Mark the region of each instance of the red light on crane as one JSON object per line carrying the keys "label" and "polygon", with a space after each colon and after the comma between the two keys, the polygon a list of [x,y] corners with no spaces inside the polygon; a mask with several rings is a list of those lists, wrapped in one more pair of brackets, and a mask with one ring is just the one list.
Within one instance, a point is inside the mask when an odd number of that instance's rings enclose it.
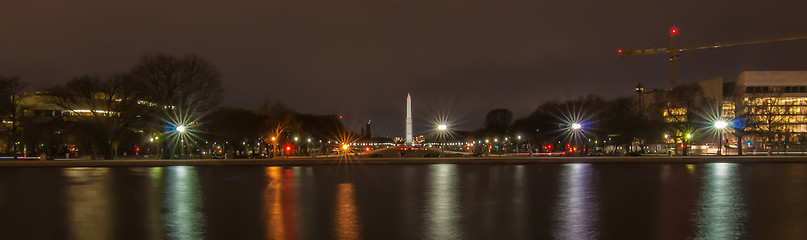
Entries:
{"label": "red light on crane", "polygon": [[678,33],[678,29],[676,28],[672,28],[671,31],[671,35],[676,35]]}

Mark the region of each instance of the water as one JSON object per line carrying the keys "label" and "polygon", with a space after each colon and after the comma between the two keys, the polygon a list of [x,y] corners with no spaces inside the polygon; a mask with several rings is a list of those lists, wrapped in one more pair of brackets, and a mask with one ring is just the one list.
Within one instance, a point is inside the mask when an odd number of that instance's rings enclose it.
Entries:
{"label": "water", "polygon": [[712,163],[707,164],[547,164],[509,165],[360,165],[347,168],[331,166],[276,167],[164,167],[142,168],[0,168],[0,238],[5,239],[750,239],[807,239],[807,164],[748,164]]}

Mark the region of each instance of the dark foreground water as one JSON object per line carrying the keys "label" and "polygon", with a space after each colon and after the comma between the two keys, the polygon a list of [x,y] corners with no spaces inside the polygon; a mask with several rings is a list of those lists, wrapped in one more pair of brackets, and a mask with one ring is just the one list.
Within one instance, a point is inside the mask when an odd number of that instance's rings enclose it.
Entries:
{"label": "dark foreground water", "polygon": [[709,164],[550,164],[518,165],[369,165],[337,168],[333,166],[275,167],[169,167],[135,168],[0,168],[0,239],[370,239],[764,239],[807,239],[807,164],[747,164],[713,163]]}

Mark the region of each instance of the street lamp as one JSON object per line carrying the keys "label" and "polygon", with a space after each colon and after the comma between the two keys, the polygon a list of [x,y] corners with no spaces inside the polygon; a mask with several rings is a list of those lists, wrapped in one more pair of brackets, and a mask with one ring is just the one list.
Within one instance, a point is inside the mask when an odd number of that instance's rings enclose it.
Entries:
{"label": "street lamp", "polygon": [[272,143],[272,150],[270,158],[272,158],[276,157],[277,147],[277,138],[273,136],[270,139]]}
{"label": "street lamp", "polygon": [[[573,141],[575,146],[574,146],[575,148],[578,143],[578,136],[582,137],[582,131],[583,133],[582,124],[578,122],[573,122],[575,123],[572,123],[570,127],[571,127],[572,133],[571,133],[573,137],[572,140]],[[576,151],[574,151],[575,154],[580,154]]]}
{"label": "street lamp", "polygon": [[175,131],[179,134],[178,136],[180,139],[180,154],[181,158],[184,158],[185,156],[185,145],[184,141],[185,135],[184,135],[187,129],[186,126],[180,124],[176,126]]}
{"label": "street lamp", "polygon": [[516,146],[516,155],[518,155],[520,148],[521,144],[520,146],[520,142],[522,138],[521,134],[520,136],[519,134],[517,137],[518,140]]}
{"label": "street lamp", "polygon": [[722,137],[723,133],[723,131],[728,125],[727,121],[719,120],[714,122],[714,127],[719,130],[718,131],[718,145],[717,156],[722,155],[723,141]]}
{"label": "street lamp", "polygon": [[440,135],[441,135],[443,139],[443,143],[441,145],[441,157],[444,157],[445,133],[447,130],[447,125],[443,124],[439,124],[437,127],[438,131],[440,131]]}
{"label": "street lamp", "polygon": [[692,137],[692,135],[691,133],[687,133],[685,136],[686,139],[685,140],[684,148],[682,149],[684,157],[685,155],[686,157],[688,152],[687,150],[689,146],[689,141]]}

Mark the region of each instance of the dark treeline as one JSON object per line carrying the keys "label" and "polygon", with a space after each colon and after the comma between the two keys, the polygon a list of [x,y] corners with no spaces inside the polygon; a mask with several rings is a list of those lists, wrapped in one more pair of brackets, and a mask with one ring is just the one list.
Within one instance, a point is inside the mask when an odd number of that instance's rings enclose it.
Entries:
{"label": "dark treeline", "polygon": [[[50,157],[58,154],[91,155],[93,159],[98,158],[110,159],[124,155],[158,155],[164,158],[199,156],[202,152],[217,153],[246,154],[248,148],[254,153],[268,154],[277,153],[277,145],[292,144],[302,138],[319,140],[332,139],[336,132],[344,131],[344,127],[335,116],[320,116],[300,114],[280,103],[267,103],[258,110],[219,108],[222,90],[221,74],[209,61],[191,54],[180,58],[168,55],[143,56],[132,69],[126,72],[104,76],[90,75],[78,76],[51,87],[28,93],[22,91],[28,86],[18,77],[0,77],[0,113],[3,118],[1,151],[16,156],[27,154],[46,154]],[[310,151],[314,145],[309,143],[305,150]],[[180,126],[188,131],[177,131]]]}
{"label": "dark treeline", "polygon": [[[660,91],[656,94],[644,95],[645,100],[635,96],[622,97],[610,100],[591,95],[568,101],[551,101],[540,104],[535,111],[523,118],[514,120],[511,112],[505,109],[496,109],[489,112],[485,118],[484,126],[476,131],[462,134],[467,142],[487,143],[475,145],[474,152],[487,152],[486,148],[491,147],[493,151],[500,152],[526,151],[537,152],[563,151],[570,147],[578,148],[582,151],[594,151],[610,145],[614,149],[622,149],[622,152],[614,152],[610,154],[625,154],[631,150],[642,151],[647,145],[654,144],[675,143],[688,144],[687,140],[696,138],[709,128],[710,118],[718,114],[718,102],[708,100],[698,85],[685,85],[670,91]],[[673,114],[677,109],[685,109],[682,114]],[[571,129],[574,123],[580,124],[580,129]],[[688,133],[690,138],[685,138]]]}

